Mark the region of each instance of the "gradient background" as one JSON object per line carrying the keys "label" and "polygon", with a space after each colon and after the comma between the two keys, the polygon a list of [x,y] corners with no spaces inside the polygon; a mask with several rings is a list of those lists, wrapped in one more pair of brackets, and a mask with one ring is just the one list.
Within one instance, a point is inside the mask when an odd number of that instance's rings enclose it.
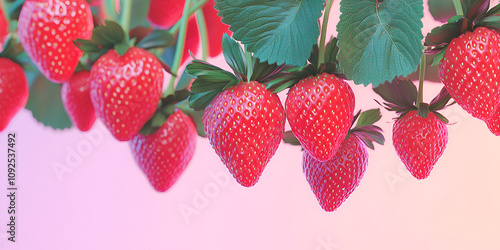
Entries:
{"label": "gradient background", "polygon": [[[393,114],[383,110],[383,120],[379,124],[386,132],[387,144],[369,152],[370,158],[366,173],[358,188],[336,212],[328,213],[321,209],[302,173],[300,148],[282,144],[264,172],[258,184],[252,188],[244,188],[237,184],[212,149],[207,140],[199,138],[194,158],[176,185],[165,193],[156,193],[132,158],[128,144],[116,141],[99,121],[89,133],[81,133],[75,128],[63,131],[55,131],[36,122],[29,111],[23,109],[0,136],[1,167],[0,180],[0,249],[252,249],[300,249],[321,250],[344,249],[500,249],[500,181],[500,163],[496,154],[500,153],[500,137],[493,136],[482,122],[473,118],[456,105],[442,112],[455,124],[449,126],[449,142],[446,150],[427,180],[419,181],[410,176],[394,151],[391,140]],[[17,170],[17,229],[16,243],[7,242],[7,169],[6,157],[7,132],[16,132]],[[378,108],[373,99],[377,97],[371,89],[351,84],[356,94],[356,109]],[[427,83],[425,89],[425,101],[430,101],[440,90],[441,84]],[[337,0],[331,13],[330,32],[334,36],[339,14],[339,5]],[[431,18],[425,5],[424,35],[438,24]],[[54,166],[65,166],[68,171],[58,174]],[[217,57],[212,63],[223,65],[222,57]]]}

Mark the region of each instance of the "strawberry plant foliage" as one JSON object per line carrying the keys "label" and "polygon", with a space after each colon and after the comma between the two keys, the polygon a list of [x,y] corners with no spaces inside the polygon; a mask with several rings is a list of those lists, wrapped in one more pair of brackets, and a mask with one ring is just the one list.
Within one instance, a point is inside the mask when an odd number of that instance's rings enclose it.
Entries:
{"label": "strawberry plant foliage", "polygon": [[314,44],[316,44],[320,33],[318,20],[321,16],[324,5],[324,0],[283,0],[279,1],[267,0],[217,0],[215,8],[219,10],[219,15],[222,16],[222,22],[230,25],[230,30],[234,32],[233,37],[247,46],[248,51],[253,52],[256,57],[263,61],[267,61],[271,64],[276,63],[280,65],[285,63],[291,65],[301,66],[305,65]]}
{"label": "strawberry plant foliage", "polygon": [[421,41],[423,37],[421,30],[423,26],[421,19],[423,15],[423,0],[386,0],[381,3],[375,0],[342,0],[340,8],[341,14],[337,28],[339,41],[338,45],[340,49],[338,59],[348,78],[353,80],[357,84],[369,85],[371,83],[375,87],[384,82],[392,80],[396,76],[405,76],[415,71],[419,63],[423,47]]}

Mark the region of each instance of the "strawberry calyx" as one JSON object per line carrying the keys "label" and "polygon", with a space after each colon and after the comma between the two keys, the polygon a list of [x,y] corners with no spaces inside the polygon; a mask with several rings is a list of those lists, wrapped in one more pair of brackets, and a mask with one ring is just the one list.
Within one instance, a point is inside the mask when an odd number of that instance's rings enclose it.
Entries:
{"label": "strawberry calyx", "polygon": [[[175,44],[175,37],[167,31],[163,30],[153,30],[153,29],[141,26],[131,29],[128,37],[122,27],[117,22],[110,20],[105,20],[105,24],[97,26],[93,29],[92,36],[89,40],[81,39],[74,40],[75,45],[86,53],[82,58],[82,63],[90,66],[100,57],[112,49],[116,50],[117,53],[123,56],[131,46],[138,47],[146,50],[150,50],[158,48],[165,48]],[[170,67],[158,57],[157,58],[167,72],[173,74]]]}
{"label": "strawberry calyx", "polygon": [[[379,126],[373,125],[380,120],[382,116],[380,110],[381,109],[372,109],[362,112],[361,110],[355,115],[350,129],[345,138],[346,139],[351,135],[356,135],[365,145],[371,149],[374,149],[374,142],[384,146],[385,138],[383,134],[383,130]],[[301,146],[301,143],[293,133],[292,131],[285,131],[283,138],[283,142],[295,146]],[[301,150],[304,150],[303,146]]]}
{"label": "strawberry calyx", "polygon": [[446,24],[435,28],[425,37],[424,45],[427,46],[425,53],[431,55],[435,55],[433,59],[433,65],[438,64],[444,56],[444,54],[448,45],[453,39],[459,37],[462,33],[470,32],[479,27],[485,27],[499,31],[500,31],[500,4],[498,4],[489,10],[490,0],[469,0],[467,1],[460,1],[464,12],[464,16],[458,15],[451,17]]}
{"label": "strawberry calyx", "polygon": [[398,117],[395,119],[400,119],[406,115],[409,111],[418,111],[418,115],[426,119],[430,111],[433,113],[441,120],[446,123],[449,123],[449,120],[437,111],[439,111],[453,104],[453,102],[449,104],[451,97],[446,89],[442,88],[440,92],[429,104],[425,103],[420,103],[417,108],[416,104],[417,100],[417,89],[412,81],[395,78],[392,82],[387,82],[372,89],[386,102],[380,103],[379,101],[375,100],[380,105],[389,111],[393,111],[397,113]]}
{"label": "strawberry calyx", "polygon": [[325,73],[333,74],[342,79],[347,79],[341,70],[337,59],[337,55],[339,51],[337,44],[338,39],[333,37],[332,37],[326,46],[325,51],[325,62],[320,64],[319,61],[319,48],[318,44],[313,45],[313,50],[306,66],[298,67],[286,67],[278,74],[264,82],[267,86],[267,89],[272,89],[274,93],[278,93],[288,88],[292,87],[300,81],[310,76],[316,76]]}
{"label": "strawberry calyx", "polygon": [[[201,110],[208,106],[219,93],[241,82],[256,81],[262,83],[276,75],[283,70],[286,66],[279,66],[275,64],[270,65],[266,62],[262,62],[252,56],[250,63],[246,59],[245,53],[238,42],[231,38],[226,34],[224,34],[222,44],[224,57],[227,63],[234,72],[230,72],[204,61],[195,59],[187,65],[186,70],[189,75],[194,78],[190,91],[189,102],[189,106],[195,110]],[[249,63],[253,64],[253,69],[249,76],[248,67]]]}
{"label": "strawberry calyx", "polygon": [[21,44],[22,43],[17,42],[11,37],[9,37],[4,45],[3,49],[0,54],[0,57],[5,58],[7,58],[22,66],[25,64],[21,62],[20,57],[24,50]]}

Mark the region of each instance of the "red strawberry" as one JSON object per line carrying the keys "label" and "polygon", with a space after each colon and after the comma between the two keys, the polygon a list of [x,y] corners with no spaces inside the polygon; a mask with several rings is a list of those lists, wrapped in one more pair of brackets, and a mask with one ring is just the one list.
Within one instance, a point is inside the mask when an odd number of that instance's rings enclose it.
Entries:
{"label": "red strawberry", "polygon": [[485,121],[489,129],[494,135],[499,136],[500,136],[500,108],[497,108],[497,110],[495,114],[488,120]]}
{"label": "red strawberry", "polygon": [[346,200],[358,185],[364,174],[368,161],[368,155],[366,147],[360,139],[355,135],[350,135],[347,139],[343,140],[339,149],[336,153],[333,158],[325,162],[321,162],[317,160],[305,150],[303,154],[303,171],[310,186],[321,206],[326,211],[334,211]]}
{"label": "red strawberry", "polygon": [[90,7],[86,0],[26,0],[23,6],[19,17],[18,30],[18,34],[22,45],[28,55],[37,66],[45,77],[50,80],[57,83],[61,83],[69,79],[74,72],[80,59],[83,54],[81,50],[74,45],[73,41],[78,38],[87,39],[91,38],[93,26],[93,21]]}
{"label": "red strawberry", "polygon": [[182,17],[183,9],[185,4],[185,0],[151,0],[148,13],[148,20],[153,24],[159,26],[163,28],[170,28]]}
{"label": "red strawberry", "polygon": [[139,134],[134,137],[130,142],[130,146],[135,160],[141,169],[147,176],[152,186],[159,192],[164,192],[170,188],[178,179],[189,163],[194,153],[197,133],[191,119],[184,114],[179,109],[174,114],[170,115],[165,123],[156,133],[146,136]]}
{"label": "red strawberry", "polygon": [[448,139],[448,131],[445,123],[438,118],[434,113],[430,112],[427,118],[423,118],[418,115],[417,111],[411,111],[396,121],[393,127],[393,144],[397,153],[407,168],[414,177],[418,179],[424,179],[428,177],[432,169],[445,150]]}
{"label": "red strawberry", "polygon": [[334,156],[343,140],[347,134],[353,120],[355,103],[355,96],[348,84],[343,80],[332,74],[324,73],[318,76],[310,76],[293,86],[289,92],[285,104],[286,114],[293,133],[301,143],[304,148],[315,158],[320,161],[325,161],[329,160]]}
{"label": "red strawberry", "polygon": [[202,118],[204,130],[211,144],[223,162],[228,168],[231,173],[242,186],[249,187],[255,185],[267,164],[275,153],[284,133],[285,117],[283,108],[278,96],[266,90],[264,85],[252,80],[252,82],[242,82],[218,94],[206,109]]}
{"label": "red strawberry", "polygon": [[89,79],[90,75],[90,71],[79,71],[72,76],[69,80],[63,83],[61,93],[62,101],[66,110],[74,125],[75,125],[82,131],[87,131],[91,129],[96,119],[95,110],[91,102],[90,95],[90,84]]}
{"label": "red strawberry", "polygon": [[21,66],[6,58],[0,58],[0,131],[3,131],[7,126],[16,113],[26,105],[28,99],[29,91],[27,79]]}
{"label": "red strawberry", "polygon": [[472,32],[467,32],[452,40],[448,47],[444,56],[439,65],[439,77],[444,84],[450,95],[462,108],[475,117],[484,120],[486,120],[493,116],[500,101],[500,86],[498,83],[500,79],[500,39],[496,32],[483,27],[479,27]]}
{"label": "red strawberry", "polygon": [[222,52],[222,39],[224,32],[231,36],[232,32],[229,31],[229,25],[222,23],[222,18],[218,15],[218,11],[214,8],[215,4],[215,0],[208,0],[202,9],[206,22],[208,31],[207,34],[209,42],[209,57],[215,57]]}
{"label": "red strawberry", "polygon": [[114,49],[110,50],[96,61],[91,68],[90,83],[90,96],[97,115],[116,138],[121,141],[127,141],[133,138],[147,121],[154,115],[161,96],[163,77],[162,66],[158,60],[154,55],[147,51],[137,47],[132,47],[121,57]]}
{"label": "red strawberry", "polygon": [[189,52],[190,50],[193,55],[195,55],[198,51],[200,40],[198,25],[196,21],[196,18],[193,17],[189,19],[186,34],[185,46],[182,57],[181,64],[182,64],[187,60],[191,58]]}
{"label": "red strawberry", "polygon": [[0,9],[0,53],[3,49],[3,45],[9,34],[9,24],[6,19],[1,8]]}

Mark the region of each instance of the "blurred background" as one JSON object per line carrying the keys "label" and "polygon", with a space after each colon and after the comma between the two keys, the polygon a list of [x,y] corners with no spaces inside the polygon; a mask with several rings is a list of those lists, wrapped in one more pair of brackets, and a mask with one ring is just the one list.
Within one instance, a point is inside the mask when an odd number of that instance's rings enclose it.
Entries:
{"label": "blurred background", "polygon": [[[337,211],[328,213],[321,209],[302,172],[300,148],[282,144],[266,168],[259,182],[253,188],[243,188],[233,179],[206,139],[199,138],[194,158],[177,183],[165,193],[156,192],[133,160],[128,143],[116,141],[99,120],[89,132],[83,133],[76,129],[54,130],[38,123],[27,109],[20,111],[10,124],[0,135],[0,156],[5,167],[0,173],[0,249],[241,249],[308,249],[312,250],[373,249],[443,250],[448,249],[500,249],[500,183],[498,179],[500,175],[500,137],[493,136],[482,121],[473,118],[455,104],[442,112],[451,122],[447,148],[429,177],[422,181],[414,179],[400,161],[392,145],[391,134],[394,114],[383,110],[383,119],[377,124],[385,130],[386,145],[369,152],[370,158],[366,173],[359,186]],[[7,232],[8,214],[6,155],[7,149],[7,133],[16,132],[17,172],[17,186],[16,243],[9,242]],[[370,87],[356,86],[350,82],[356,96],[356,110],[380,107],[373,99],[379,99]],[[424,100],[428,102],[438,93],[443,85],[426,81]],[[334,36],[339,16],[339,1],[334,2],[328,32]],[[424,35],[440,23],[431,18],[428,7],[425,3]],[[210,60],[215,64],[227,69],[223,56]],[[284,102],[286,93],[279,95]]]}

